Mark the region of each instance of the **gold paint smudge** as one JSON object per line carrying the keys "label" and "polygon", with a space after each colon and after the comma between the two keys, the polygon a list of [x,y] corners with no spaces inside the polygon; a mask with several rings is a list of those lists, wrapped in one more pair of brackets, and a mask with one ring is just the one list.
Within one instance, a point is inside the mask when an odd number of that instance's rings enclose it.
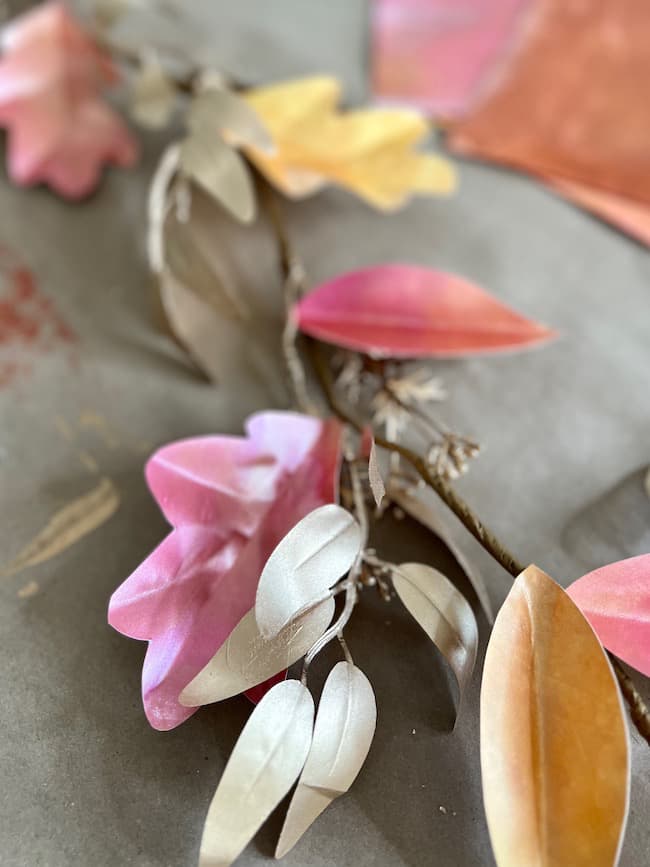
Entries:
{"label": "gold paint smudge", "polygon": [[54,418],[54,424],[61,436],[69,442],[74,441],[75,435],[67,421],[61,415],[56,415]]}
{"label": "gold paint smudge", "polygon": [[19,598],[24,599],[29,598],[37,594],[40,588],[36,581],[31,581],[20,589],[17,594]]}
{"label": "gold paint smudge", "polygon": [[79,459],[83,466],[90,472],[97,473],[99,470],[99,466],[97,462],[94,457],[87,452],[82,450],[78,454]]}
{"label": "gold paint smudge", "polygon": [[80,427],[87,429],[92,429],[103,441],[107,448],[114,450],[120,446],[119,439],[106,420],[101,414],[93,410],[82,410],[79,416],[79,421]]}
{"label": "gold paint smudge", "polygon": [[92,491],[75,499],[55,513],[48,523],[18,555],[13,561],[0,571],[0,576],[7,576],[50,559],[60,553],[103,524],[117,511],[120,501],[119,493],[110,479],[104,477]]}

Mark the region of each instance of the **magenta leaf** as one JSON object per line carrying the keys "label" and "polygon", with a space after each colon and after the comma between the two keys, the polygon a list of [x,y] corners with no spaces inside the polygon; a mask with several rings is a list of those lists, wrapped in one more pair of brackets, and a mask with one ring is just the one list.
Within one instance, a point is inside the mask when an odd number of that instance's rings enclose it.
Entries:
{"label": "magenta leaf", "polygon": [[127,636],[149,641],[142,681],[144,709],[154,729],[169,730],[187,719],[197,708],[186,708],[178,702],[179,694],[210,660],[254,602],[258,581],[267,558],[289,530],[311,510],[336,500],[340,449],[340,425],[334,420],[322,420],[290,412],[263,412],[248,419],[245,438],[223,436],[201,437],[173,443],[160,449],[148,462],[146,473],[149,486],[174,530],[114,593],[109,604],[109,624]]}
{"label": "magenta leaf", "polygon": [[602,643],[610,651],[646,676],[650,676],[650,553],[613,563],[592,571],[576,581],[566,590],[588,620]]}
{"label": "magenta leaf", "polygon": [[346,273],[314,289],[295,306],[293,315],[302,331],[316,338],[378,357],[456,357],[523,348],[549,340],[556,334],[545,326],[527,319],[463,278],[447,273],[413,265],[389,264]]}

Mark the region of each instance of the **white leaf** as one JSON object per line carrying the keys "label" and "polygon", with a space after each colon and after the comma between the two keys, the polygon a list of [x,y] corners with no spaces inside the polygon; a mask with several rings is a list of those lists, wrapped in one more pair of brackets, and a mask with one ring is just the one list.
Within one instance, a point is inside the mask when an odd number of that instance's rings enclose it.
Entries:
{"label": "white leaf", "polygon": [[271,554],[260,577],[255,604],[255,614],[260,631],[267,639],[278,634],[291,620],[329,595],[329,590],[338,579],[350,569],[360,551],[362,540],[361,528],[351,514],[338,505],[330,504],[315,509],[293,527]]}
{"label": "white leaf", "polygon": [[465,598],[441,572],[427,565],[418,563],[400,564],[393,574],[393,582],[396,592],[407,609],[444,656],[455,674],[459,689],[459,706],[465,689],[471,678],[476,659],[478,643],[478,629],[473,611]]}
{"label": "white leaf", "polygon": [[216,135],[201,129],[196,131],[182,142],[180,155],[181,167],[185,174],[198,184],[236,218],[245,224],[251,222],[255,215],[255,198],[253,186],[248,168],[243,158]]}
{"label": "white leaf", "polygon": [[229,144],[236,146],[248,145],[269,153],[273,152],[274,144],[260,117],[247,102],[228,90],[220,88],[208,88],[194,98],[189,108],[187,120],[188,127],[192,132],[216,138],[219,134],[223,134]]}
{"label": "white leaf", "polygon": [[317,818],[336,797],[348,791],[362,767],[368,753],[376,727],[376,703],[372,686],[364,674],[355,666],[347,662],[340,662],[334,667],[325,684],[317,713],[311,749],[288,811],[275,854],[278,859],[288,852]]}
{"label": "white leaf", "polygon": [[335,606],[334,600],[330,598],[289,623],[275,638],[267,640],[260,634],[255,618],[255,612],[252,608],[242,619],[212,659],[185,688],[179,698],[180,703],[191,708],[222,700],[238,694],[264,681],[298,661],[325,631],[332,619]]}
{"label": "white leaf", "polygon": [[165,126],[170,119],[176,99],[176,89],[167,76],[156,56],[152,55],[144,60],[139,72],[134,81],[131,97],[131,113],[134,119],[143,126],[152,129],[159,129]]}
{"label": "white leaf", "polygon": [[438,511],[421,497],[401,485],[391,485],[389,495],[391,500],[405,512],[439,537],[449,549],[474,588],[483,609],[490,623],[494,623],[494,613],[486,585],[480,570],[465,554],[463,550],[453,539],[444,514]]}
{"label": "white leaf", "polygon": [[385,495],[386,491],[382,476],[379,468],[376,445],[373,438],[370,451],[368,466],[369,482],[376,505],[379,507]]}
{"label": "white leaf", "polygon": [[313,699],[307,688],[298,681],[291,680],[275,685],[265,696],[252,713],[235,746],[210,805],[201,840],[199,867],[227,867],[235,860],[291,787],[301,771],[311,744],[314,711]]}

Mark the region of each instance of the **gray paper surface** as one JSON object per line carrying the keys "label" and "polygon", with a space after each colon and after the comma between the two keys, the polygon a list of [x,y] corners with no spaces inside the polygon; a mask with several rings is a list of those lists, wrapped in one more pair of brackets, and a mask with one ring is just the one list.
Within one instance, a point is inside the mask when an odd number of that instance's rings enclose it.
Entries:
{"label": "gray paper surface", "polygon": [[[36,867],[188,867],[196,863],[203,818],[225,763],[251,707],[243,697],[204,709],[174,732],[160,733],[148,728],[138,695],[144,644],[121,637],[105,624],[109,594],[165,535],[165,524],[143,481],[143,462],[155,446],[179,437],[210,432],[239,432],[247,413],[289,403],[278,338],[282,303],[273,246],[263,221],[250,233],[227,227],[215,240],[231,243],[254,318],[224,343],[224,376],[218,388],[207,384],[155,322],[153,294],[144,256],[145,200],[148,179],[165,142],[164,136],[146,136],[142,163],[133,172],[112,172],[92,200],[71,206],[44,190],[21,191],[0,180],[0,243],[18,252],[78,337],[72,360],[63,351],[33,356],[31,370],[0,389],[0,563],[9,562],[62,505],[97,484],[78,454],[87,452],[119,490],[120,508],[108,522],[54,559],[0,581],[1,731],[0,864]],[[476,436],[485,449],[458,489],[523,561],[534,562],[565,584],[597,565],[650,550],[650,507],[643,489],[644,470],[650,460],[648,396],[650,392],[650,261],[645,250],[529,181],[489,167],[463,164],[459,194],[448,200],[418,201],[396,216],[382,217],[343,192],[331,190],[288,210],[290,232],[314,283],[358,266],[385,261],[413,262],[462,273],[523,312],[561,330],[558,342],[527,354],[435,364],[451,395],[439,412],[454,429]],[[349,628],[350,650],[377,690],[378,731],[366,765],[350,793],[330,807],[284,862],[297,867],[407,867],[493,864],[481,802],[478,736],[479,664],[454,733],[452,677],[406,610],[366,592]],[[365,70],[363,4],[213,4],[202,4],[222,46],[234,46],[233,62],[245,61],[250,40],[251,76],[274,77],[315,68],[343,73],[355,98]],[[649,861],[650,751],[634,734],[632,807],[621,864],[642,867]],[[386,558],[430,562],[469,588],[445,550],[416,526],[403,521],[377,534]],[[496,606],[502,602],[511,581],[457,525],[455,537],[482,566]],[[269,863],[281,825],[282,807],[239,859],[243,867]],[[339,655],[334,647],[315,666],[315,686]],[[321,30],[325,7],[337,21],[336,33]],[[481,661],[489,630],[481,616]],[[646,679],[634,677],[648,695]]]}

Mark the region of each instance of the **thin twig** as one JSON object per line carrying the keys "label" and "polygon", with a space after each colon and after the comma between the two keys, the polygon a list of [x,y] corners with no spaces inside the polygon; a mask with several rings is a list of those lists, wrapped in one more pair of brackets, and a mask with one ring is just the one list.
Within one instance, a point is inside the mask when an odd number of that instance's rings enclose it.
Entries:
{"label": "thin twig", "polygon": [[[477,517],[467,503],[440,477],[432,472],[424,458],[410,449],[392,440],[375,434],[374,439],[377,445],[405,459],[414,469],[428,486],[432,488],[486,551],[514,578],[526,568]],[[339,401],[329,367],[316,341],[309,338],[307,344],[312,363],[330,410],[359,433],[363,433],[364,427]],[[632,721],[642,737],[650,744],[650,711],[630,678],[612,654],[608,653],[623,696],[629,708]],[[286,279],[292,262],[296,260],[278,211],[273,222],[280,250],[283,273]],[[356,601],[356,586],[353,599],[350,603],[350,611],[345,622],[349,617]],[[348,596],[344,610],[348,607]]]}

